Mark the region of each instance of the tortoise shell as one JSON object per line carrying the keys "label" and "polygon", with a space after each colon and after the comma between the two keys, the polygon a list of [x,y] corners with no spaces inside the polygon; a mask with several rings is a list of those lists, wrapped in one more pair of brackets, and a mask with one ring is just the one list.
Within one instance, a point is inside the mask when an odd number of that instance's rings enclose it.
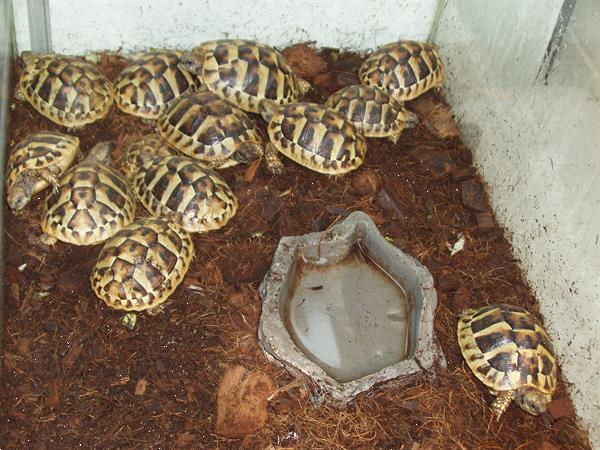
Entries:
{"label": "tortoise shell", "polygon": [[556,388],[556,363],[553,349],[549,337],[536,319],[524,309],[512,305],[503,304],[468,310],[463,313],[458,323],[458,341],[464,358],[476,377],[491,389],[498,392],[515,390],[524,387],[532,387],[546,394],[552,394]]}
{"label": "tortoise shell", "polygon": [[342,174],[358,168],[364,160],[367,148],[365,139],[347,119],[344,115],[333,109],[326,106],[313,103],[294,103],[280,106],[272,116],[267,128],[270,139],[279,152],[296,162],[314,171],[326,174]]}
{"label": "tortoise shell", "polygon": [[23,57],[25,65],[21,73],[18,85],[17,96],[23,97],[41,114],[58,124],[71,128],[77,128],[104,118],[107,114],[113,102],[114,86],[100,71],[96,66],[83,59],[67,56],[51,55],[34,56],[26,53]]}
{"label": "tortoise shell", "polygon": [[156,119],[160,113],[167,109],[172,102],[181,95],[196,89],[197,78],[187,71],[182,70],[178,67],[181,51],[156,51],[143,54],[132,61],[120,74],[116,82],[116,95],[115,100],[118,107],[124,112],[140,117],[150,119]]}
{"label": "tortoise shell", "polygon": [[264,44],[253,41],[224,39],[206,42],[194,50],[200,57],[201,61],[198,75],[204,84],[212,91],[245,111],[258,113],[260,100],[269,99],[278,104],[288,103],[297,101],[301,95],[310,88],[307,82],[298,78],[294,73],[282,54],[273,48]]}
{"label": "tortoise shell", "polygon": [[94,292],[109,307],[120,310],[137,311],[153,309],[165,301],[183,280],[193,257],[193,244],[189,234],[178,225],[161,218],[144,218],[130,224],[118,232],[105,243],[99,255],[91,276],[91,285]]}
{"label": "tortoise shell", "polygon": [[256,128],[253,120],[244,112],[210,91],[204,89],[184,95],[175,100],[167,111],[159,116],[158,125],[160,134],[172,147],[193,158],[205,161],[219,162],[221,167],[237,164],[238,160],[245,160],[246,153],[255,151],[247,149],[262,146],[262,140]]}
{"label": "tortoise shell", "polygon": [[167,215],[175,217],[176,222],[189,232],[205,232],[223,227],[236,212],[238,205],[237,198],[224,180],[214,171],[208,168],[200,162],[187,157],[170,155],[158,158],[151,158],[143,163],[133,178],[132,183],[140,201],[149,212],[155,216]]}
{"label": "tortoise shell", "polygon": [[362,84],[382,88],[388,92],[399,101],[407,101],[415,98],[432,88],[442,84],[444,73],[444,65],[440,57],[437,47],[433,44],[408,40],[404,40],[385,45],[377,50],[368,57],[359,68],[359,78]]}
{"label": "tortoise shell", "polygon": [[366,137],[372,137],[377,138],[388,137],[395,143],[406,126],[411,124],[403,104],[381,89],[370,86],[354,85],[356,86],[348,86],[337,91],[328,98],[326,105],[340,112]]}
{"label": "tortoise shell", "polygon": [[136,173],[143,164],[149,157],[158,158],[165,156],[173,155],[174,151],[170,148],[165,140],[160,135],[153,133],[144,136],[140,139],[132,143],[128,148],[125,155],[123,166],[125,173],[129,175]]}
{"label": "tortoise shell", "polygon": [[[40,172],[45,171],[53,177],[60,177],[71,165],[79,152],[79,138],[70,135],[52,131],[31,133],[16,145],[8,158],[6,170],[6,186],[8,202],[11,209],[19,209],[26,205],[19,201],[18,189],[23,182],[29,182],[33,184],[31,195],[40,192],[50,184],[47,176],[42,176]],[[32,180],[24,180],[29,176]],[[31,197],[26,198],[27,202]]]}
{"label": "tortoise shell", "polygon": [[136,206],[135,199],[135,194],[124,177],[114,169],[100,162],[87,160],[69,169],[60,179],[58,190],[50,194],[46,199],[41,224],[42,231],[49,236],[64,242],[79,245],[92,245],[102,242],[133,221]]}

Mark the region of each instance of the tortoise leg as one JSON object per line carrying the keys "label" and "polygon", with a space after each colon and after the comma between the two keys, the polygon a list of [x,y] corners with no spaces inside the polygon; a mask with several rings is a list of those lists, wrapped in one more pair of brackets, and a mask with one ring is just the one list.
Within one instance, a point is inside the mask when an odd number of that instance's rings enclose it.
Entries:
{"label": "tortoise leg", "polygon": [[44,233],[39,236],[39,241],[44,244],[50,246],[54,246],[57,242],[58,240],[54,237]]}
{"label": "tortoise leg", "polygon": [[505,391],[497,393],[496,398],[492,404],[491,408],[495,416],[498,422],[502,415],[506,410],[511,402],[513,398],[513,391]]}
{"label": "tortoise leg", "polygon": [[307,93],[312,90],[312,85],[307,81],[303,79],[297,78],[298,83],[298,87],[301,94],[301,95],[305,95]]}
{"label": "tortoise leg", "polygon": [[218,160],[213,160],[209,161],[205,160],[201,161],[202,163],[206,165],[210,168],[214,170],[218,169],[222,169],[234,166],[238,164],[239,162],[234,158],[230,158],[226,159]]}
{"label": "tortoise leg", "polygon": [[165,311],[165,304],[163,303],[153,307],[146,310],[146,313],[151,316],[155,316]]}
{"label": "tortoise leg", "polygon": [[58,193],[59,187],[58,176],[59,168],[56,166],[50,166],[50,167],[43,169],[39,173],[40,177],[50,185],[54,194]]}
{"label": "tortoise leg", "polygon": [[276,146],[272,143],[268,143],[265,149],[265,159],[268,169],[272,174],[276,175],[280,175],[283,171],[283,164],[279,157],[279,153]]}
{"label": "tortoise leg", "polygon": [[399,139],[402,132],[402,130],[399,130],[394,133],[390,135],[387,137],[388,141],[389,141],[395,144],[397,143]]}

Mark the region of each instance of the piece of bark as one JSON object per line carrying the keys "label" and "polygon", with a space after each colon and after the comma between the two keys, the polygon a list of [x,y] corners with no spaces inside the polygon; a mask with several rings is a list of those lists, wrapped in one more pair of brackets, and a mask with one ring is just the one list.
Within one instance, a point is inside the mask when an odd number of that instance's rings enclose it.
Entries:
{"label": "piece of bark", "polygon": [[227,369],[218,388],[217,399],[217,410],[216,433],[228,437],[240,437],[254,433],[265,425],[267,415],[267,398],[276,388],[276,383],[268,374],[257,370],[250,371],[241,366],[232,366]]}

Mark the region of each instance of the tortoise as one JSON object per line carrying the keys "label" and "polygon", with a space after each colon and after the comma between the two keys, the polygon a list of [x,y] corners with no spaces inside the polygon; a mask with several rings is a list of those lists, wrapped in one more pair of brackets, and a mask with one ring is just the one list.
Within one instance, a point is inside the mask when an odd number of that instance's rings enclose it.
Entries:
{"label": "tortoise", "polygon": [[498,420],[513,399],[522,409],[531,414],[538,415],[545,412],[555,390],[557,381],[556,374],[557,367],[553,349],[549,338],[539,322],[525,309],[507,304],[501,304],[466,310],[459,319],[457,335],[462,354],[467,363],[478,379],[484,383],[496,397],[492,405],[492,410]]}
{"label": "tortoise", "polygon": [[84,161],[66,171],[60,179],[58,191],[50,193],[46,199],[42,216],[41,227],[43,233],[41,241],[52,246],[57,240],[78,245],[92,245],[102,242],[133,221],[136,205],[134,192],[121,174],[107,165],[113,146],[112,142],[102,142],[93,147]]}
{"label": "tortoise", "polygon": [[114,86],[100,71],[96,66],[84,59],[68,56],[50,54],[40,55],[24,52],[22,58],[24,65],[16,90],[15,94],[16,100],[26,100],[41,114],[57,124],[74,129],[99,120],[106,116],[113,102],[114,94]]}
{"label": "tortoise", "polygon": [[262,101],[261,106],[261,114],[264,120],[268,122],[267,130],[271,143],[267,144],[265,151],[265,158],[270,171],[276,174],[282,173],[283,166],[278,156],[278,151],[296,162],[316,172],[333,175],[343,174],[360,167],[365,157],[367,147],[364,136],[346,118],[342,113],[323,105],[312,103],[292,103],[279,106],[269,101]]}
{"label": "tortoise", "polygon": [[268,99],[278,104],[294,102],[311,89],[310,83],[296,76],[282,54],[270,46],[255,41],[234,39],[226,39],[206,42],[189,52],[184,53],[180,59],[180,67],[195,74],[212,91],[247,112],[259,113],[260,100]]}
{"label": "tortoise", "polygon": [[408,40],[403,40],[385,45],[377,50],[368,57],[359,68],[359,78],[361,83],[368,86],[375,86],[385,90],[399,101],[407,101],[415,98],[433,88],[441,85],[444,75],[444,65],[440,57],[437,46],[431,43]]}
{"label": "tortoise", "polygon": [[99,255],[90,277],[92,290],[108,306],[114,309],[129,311],[147,311],[150,315],[162,311],[162,305],[175,290],[187,273],[194,253],[192,241],[189,234],[178,225],[164,218],[142,218],[121,229],[106,241]]}
{"label": "tortoise", "polygon": [[144,136],[131,144],[128,148],[125,154],[125,160],[122,167],[124,171],[128,176],[138,170],[149,157],[159,157],[173,155],[174,151],[170,148],[165,140],[158,133],[151,133]]}
{"label": "tortoise", "polygon": [[139,144],[134,143],[127,152],[137,153],[137,157],[127,156],[131,160],[136,159],[136,164],[131,166],[129,173],[132,185],[144,207],[154,216],[169,216],[188,232],[205,232],[223,227],[236,212],[238,205],[237,198],[225,181],[214,171],[207,167],[199,161],[183,156],[172,155],[160,156],[151,148],[141,149]]}
{"label": "tortoise", "polygon": [[404,108],[403,104],[381,89],[371,86],[353,85],[340,89],[327,99],[326,105],[342,113],[366,137],[380,138],[387,137],[392,143],[397,143],[403,129],[415,126],[418,122],[417,116]]}
{"label": "tortoise", "polygon": [[172,147],[193,158],[201,160],[213,168],[223,168],[232,166],[241,162],[247,163],[263,154],[262,139],[255,126],[254,122],[246,113],[207,89],[200,90],[180,96],[158,119],[158,129],[161,135]]}
{"label": "tortoise", "polygon": [[115,100],[118,107],[126,113],[148,119],[156,119],[176,98],[185,93],[196,90],[198,79],[189,72],[180,69],[178,65],[181,52],[174,50],[147,52],[138,56],[123,69],[116,82],[115,91]]}
{"label": "tortoise", "polygon": [[71,166],[79,152],[79,138],[70,135],[52,131],[44,131],[30,134],[17,144],[11,153],[7,163],[6,176],[7,201],[10,208],[14,211],[21,210],[31,199],[33,195],[43,190],[51,184],[55,190],[58,186],[58,178]]}

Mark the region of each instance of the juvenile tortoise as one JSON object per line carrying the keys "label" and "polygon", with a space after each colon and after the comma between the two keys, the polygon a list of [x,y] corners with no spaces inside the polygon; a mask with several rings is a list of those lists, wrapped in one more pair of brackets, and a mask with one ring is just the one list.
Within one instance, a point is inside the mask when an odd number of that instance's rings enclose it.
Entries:
{"label": "juvenile tortoise", "polygon": [[114,86],[100,71],[95,65],[83,59],[74,57],[50,54],[46,55],[35,55],[24,51],[22,58],[24,64],[14,96],[19,100],[27,100],[38,112],[57,124],[73,129],[78,128],[101,119],[107,115],[113,102],[114,94]]}
{"label": "juvenile tortoise", "polygon": [[544,412],[556,388],[556,362],[552,345],[546,333],[537,320],[526,309],[506,304],[501,304],[466,310],[459,319],[457,335],[462,354],[467,363],[478,379],[484,383],[496,397],[491,407],[498,420],[513,399],[521,408],[530,414],[538,415]]}
{"label": "juvenile tortoise", "polygon": [[130,224],[113,235],[103,246],[91,275],[91,286],[96,295],[108,306],[114,309],[129,311],[147,311],[150,315],[162,311],[162,305],[175,290],[187,273],[194,253],[190,235],[177,224],[163,218],[142,218]]}
{"label": "juvenile tortoise", "polygon": [[83,162],[71,168],[59,179],[59,189],[46,197],[41,224],[42,234],[41,241],[52,246],[57,240],[78,245],[92,245],[104,241],[133,220],[135,212],[135,194],[124,177],[114,169],[108,166],[109,156],[114,144],[110,142],[101,142],[94,147]]}
{"label": "juvenile tortoise", "polygon": [[165,140],[158,133],[151,133],[144,136],[134,142],[128,147],[124,157],[124,161],[122,165],[122,169],[128,176],[138,170],[149,157],[155,157],[159,158],[165,156],[174,155],[175,151],[171,149]]}
{"label": "juvenile tortoise", "polygon": [[404,128],[414,127],[418,122],[417,116],[404,108],[403,104],[381,89],[370,86],[355,85],[343,88],[331,95],[326,101],[326,105],[342,113],[366,137],[379,138],[386,137],[392,142],[396,144]]}
{"label": "juvenile tortoise", "polygon": [[262,139],[255,126],[254,122],[246,113],[207,89],[202,89],[180,96],[158,119],[158,128],[161,135],[172,147],[193,158],[201,160],[213,168],[223,168],[235,165],[241,162],[247,163],[263,154]]}
{"label": "juvenile tortoise", "polygon": [[343,174],[360,167],[365,157],[367,147],[364,136],[348,121],[344,115],[333,109],[323,105],[312,103],[293,103],[279,106],[269,101],[262,101],[261,106],[261,115],[268,124],[267,130],[271,142],[266,146],[265,157],[268,167],[274,174],[282,173],[283,166],[278,156],[278,151],[296,162],[316,172],[333,175]]}
{"label": "juvenile tortoise", "polygon": [[258,113],[261,100],[268,99],[280,104],[295,102],[312,87],[308,82],[297,77],[281,53],[269,46],[255,41],[234,39],[225,39],[206,42],[189,52],[183,54],[180,59],[180,67],[197,75],[206,86],[212,91],[245,111]]}
{"label": "juvenile tortoise", "polygon": [[174,50],[164,50],[145,53],[137,57],[126,66],[120,74],[116,82],[116,103],[119,108],[126,113],[148,119],[156,119],[160,113],[167,109],[172,102],[181,95],[194,90],[197,86],[198,79],[188,71],[182,70],[178,67],[181,52]]}
{"label": "juvenile tortoise", "polygon": [[[150,138],[147,136],[129,147],[127,159],[135,162],[130,167],[128,175],[141,203],[152,215],[169,217],[189,232],[204,232],[221,228],[234,216],[238,206],[237,198],[225,181],[217,173],[198,161],[185,156],[167,155],[148,146]],[[160,149],[160,142],[153,142]]]}
{"label": "juvenile tortoise", "polygon": [[441,85],[444,75],[444,65],[440,57],[437,46],[431,43],[408,40],[403,40],[385,45],[377,50],[368,57],[359,68],[359,79],[362,84],[382,88],[399,101],[407,101],[415,98],[433,88]]}
{"label": "juvenile tortoise", "polygon": [[6,181],[7,201],[10,208],[14,211],[22,209],[31,199],[33,195],[43,190],[50,185],[57,189],[58,179],[71,165],[79,152],[79,140],[76,136],[50,131],[32,133],[27,136],[14,147],[8,159],[6,171]]}

